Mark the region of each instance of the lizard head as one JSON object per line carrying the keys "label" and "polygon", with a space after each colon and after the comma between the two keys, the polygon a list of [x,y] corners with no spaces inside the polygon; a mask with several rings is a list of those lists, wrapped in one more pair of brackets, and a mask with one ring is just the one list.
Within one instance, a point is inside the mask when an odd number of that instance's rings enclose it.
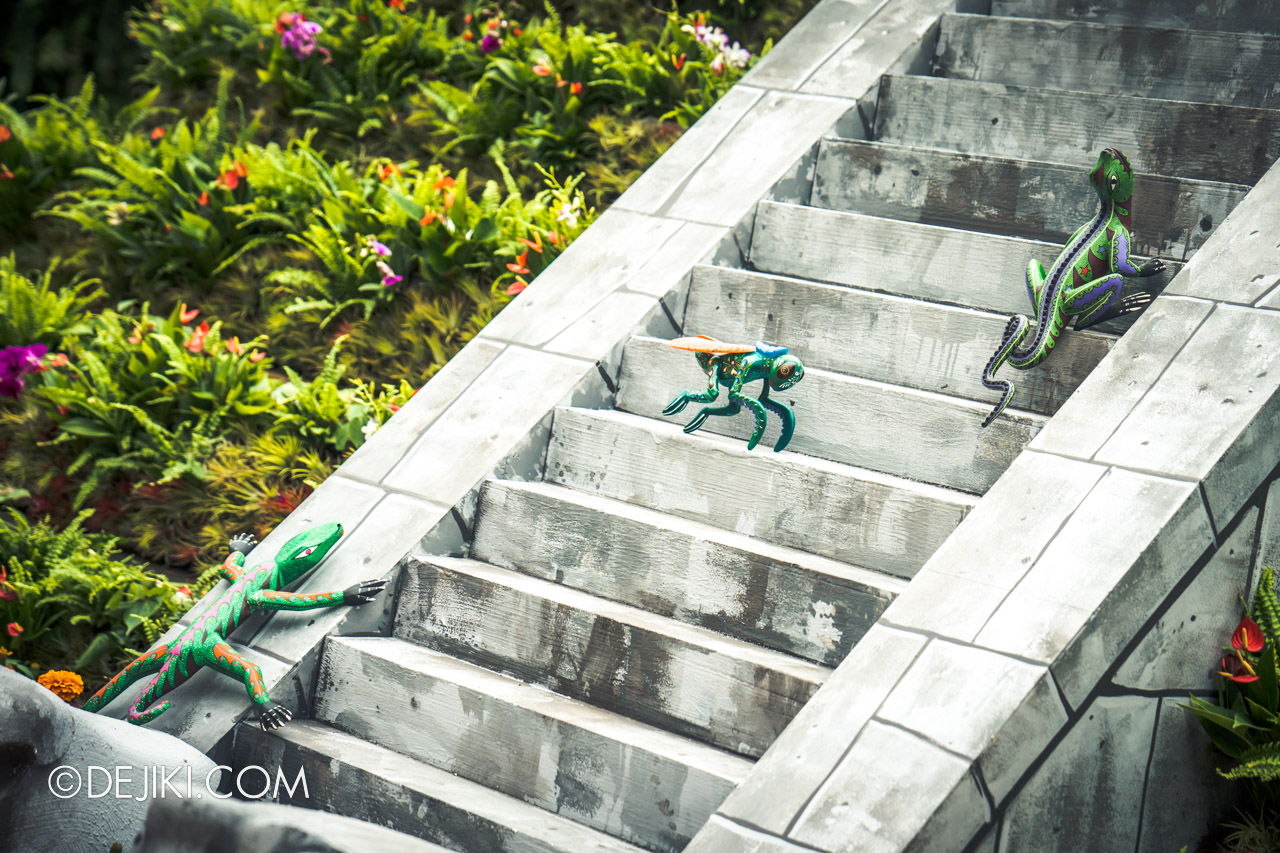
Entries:
{"label": "lizard head", "polygon": [[804,370],[802,363],[793,355],[784,355],[774,359],[769,382],[773,390],[781,391],[789,388],[799,382],[803,376]]}
{"label": "lizard head", "polygon": [[331,522],[311,527],[288,540],[277,555],[276,563],[283,579],[286,584],[298,579],[315,567],[331,550],[343,533],[341,524]]}
{"label": "lizard head", "polygon": [[1133,195],[1133,173],[1130,163],[1123,153],[1114,148],[1106,148],[1100,154],[1097,162],[1090,174],[1090,179],[1099,197],[1105,201],[1116,202],[1127,202]]}

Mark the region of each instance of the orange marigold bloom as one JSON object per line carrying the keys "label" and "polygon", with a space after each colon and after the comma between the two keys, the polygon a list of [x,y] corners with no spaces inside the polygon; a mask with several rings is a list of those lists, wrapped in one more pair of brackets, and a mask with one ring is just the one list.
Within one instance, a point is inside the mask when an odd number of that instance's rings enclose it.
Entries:
{"label": "orange marigold bloom", "polygon": [[166,132],[165,127],[158,127],[154,127],[150,135],[151,141],[157,141],[161,139],[165,136]]}
{"label": "orange marigold bloom", "polygon": [[57,695],[65,701],[69,702],[81,694],[85,688],[82,678],[74,672],[61,670],[51,670],[44,673],[37,678],[38,683]]}

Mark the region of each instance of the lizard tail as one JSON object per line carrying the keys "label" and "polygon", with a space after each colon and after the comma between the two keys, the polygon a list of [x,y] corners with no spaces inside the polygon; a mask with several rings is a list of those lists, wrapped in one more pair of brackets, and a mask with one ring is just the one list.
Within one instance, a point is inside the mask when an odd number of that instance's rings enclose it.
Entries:
{"label": "lizard tail", "polygon": [[123,669],[96,693],[84,703],[84,709],[90,712],[96,712],[113,700],[139,679],[158,672],[164,657],[169,653],[169,646],[161,645],[151,652],[137,659]]}
{"label": "lizard tail", "polygon": [[140,707],[145,707],[144,700],[141,700],[129,710],[127,717],[130,722],[136,725],[144,725],[150,722],[165,712],[171,705],[171,701],[166,701],[146,711],[140,711]]}
{"label": "lizard tail", "polygon": [[1026,336],[1030,327],[1030,321],[1024,315],[1013,315],[1009,320],[1004,330],[1000,344],[985,366],[981,379],[983,385],[992,390],[1001,392],[1001,400],[982,423],[983,429],[991,424],[1004,410],[1013,398],[1015,387],[1012,381],[1005,379],[997,379],[994,374],[1005,362]]}

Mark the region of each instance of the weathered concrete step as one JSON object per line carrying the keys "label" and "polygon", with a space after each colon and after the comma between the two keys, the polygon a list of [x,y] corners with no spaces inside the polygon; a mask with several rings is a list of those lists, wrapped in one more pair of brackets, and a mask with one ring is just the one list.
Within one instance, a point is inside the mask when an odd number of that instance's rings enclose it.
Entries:
{"label": "weathered concrete step", "polygon": [[1215,32],[964,14],[944,14],[942,19],[934,73],[952,78],[1174,100],[1270,108],[1280,107],[1280,36]]}
{"label": "weathered concrete step", "polygon": [[911,577],[951,533],[975,501],[971,495],[800,454],[747,452],[742,442],[709,434],[684,434],[679,425],[617,411],[561,408],[555,414],[546,467],[546,479],[592,494],[617,499],[854,565],[868,566],[903,577]]}
{"label": "weathered concrete step", "polygon": [[[805,364],[816,364],[843,373],[995,404],[1000,396],[981,385],[980,377],[1007,324],[1008,316],[913,299],[723,267],[699,266],[694,269],[684,324],[686,330],[732,341],[766,340],[786,343]],[[1052,415],[1112,347],[1113,337],[1087,331],[1065,334],[1053,355],[1036,370],[1017,373],[1018,405],[1028,410]]]}
{"label": "weathered concrete step", "polygon": [[327,637],[319,671],[315,716],[363,738],[641,846],[661,851],[680,851],[750,768],[751,761],[393,637]]}
{"label": "weathered concrete step", "polygon": [[[797,426],[788,450],[980,494],[998,478],[1044,423],[1044,416],[1009,410],[984,430],[980,426],[992,407],[943,395],[830,372],[806,364],[804,378],[794,387],[771,395],[796,411]],[[690,353],[672,349],[662,340],[633,336],[624,350],[618,404],[624,410],[655,417],[683,390],[704,391],[707,379]],[[747,439],[754,427],[753,416],[745,409],[735,417],[710,417],[701,430]],[[770,414],[768,428],[755,452],[769,454],[778,434],[778,419]],[[687,424],[698,412],[702,404],[692,404],[672,420]],[[759,393],[755,383],[744,390],[753,396]],[[709,405],[723,405],[727,397],[722,388],[718,402]]]}
{"label": "weathered concrete step", "polygon": [[478,559],[749,642],[829,665],[838,663],[906,585],[903,580],[638,506],[545,483],[487,481],[482,491],[472,553]]}
{"label": "weathered concrete step", "polygon": [[[993,157],[867,141],[826,139],[821,144],[814,182],[812,203],[819,206],[896,219],[982,231],[1061,244],[1097,213],[1099,201],[1087,175],[1097,157],[1083,154],[1077,167],[1012,158]],[[1134,176],[1134,253],[1186,260],[1248,193],[1249,186],[1139,174]]]}
{"label": "weathered concrete step", "polygon": [[[790,204],[762,202],[757,206],[750,260],[755,269],[952,304],[961,304],[1002,314],[1027,313],[1030,308],[1025,285],[1025,270],[1030,259],[1039,259],[1048,270],[1063,247],[1059,245]],[[1147,281],[1158,287],[1168,283],[1181,267],[1172,261],[1169,270]],[[1126,329],[1133,321],[1126,317],[1095,328],[1109,331]]]}
{"label": "weathered concrete step", "polygon": [[396,614],[395,635],[553,689],[558,692],[750,757],[760,756],[827,677],[829,669],[711,631],[576,590],[571,587],[473,560],[434,557],[409,563]]}
{"label": "weathered concrete step", "polygon": [[279,788],[282,802],[350,816],[413,835],[462,853],[637,853],[637,847],[571,820],[313,720],[297,720],[269,733],[248,722],[235,729],[234,763],[238,767],[253,765],[282,770],[288,780],[294,780],[302,768],[308,787],[290,796],[284,787]]}
{"label": "weathered concrete step", "polygon": [[1280,111],[1115,95],[1105,95],[930,77],[887,75],[881,79],[874,137],[888,141],[974,153],[1048,161],[1071,165],[1096,156],[1106,146],[1116,147],[1126,154],[1136,171],[1204,180],[1254,184],[1280,155]]}
{"label": "weathered concrete step", "polygon": [[1105,3],[1076,0],[992,0],[992,15],[1079,20],[1101,23],[1248,33],[1280,34],[1280,0],[1160,0],[1109,0]]}

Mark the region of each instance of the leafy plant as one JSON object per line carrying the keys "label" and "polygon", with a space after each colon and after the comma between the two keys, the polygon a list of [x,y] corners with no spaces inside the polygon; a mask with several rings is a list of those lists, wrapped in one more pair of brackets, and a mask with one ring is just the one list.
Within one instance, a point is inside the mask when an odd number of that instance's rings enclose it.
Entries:
{"label": "leafy plant", "polygon": [[0,348],[40,343],[52,349],[62,348],[70,338],[88,333],[87,309],[103,292],[93,286],[99,283],[97,279],[84,280],[63,288],[54,288],[52,281],[57,262],[52,262],[36,283],[17,272],[14,255],[0,258]]}

